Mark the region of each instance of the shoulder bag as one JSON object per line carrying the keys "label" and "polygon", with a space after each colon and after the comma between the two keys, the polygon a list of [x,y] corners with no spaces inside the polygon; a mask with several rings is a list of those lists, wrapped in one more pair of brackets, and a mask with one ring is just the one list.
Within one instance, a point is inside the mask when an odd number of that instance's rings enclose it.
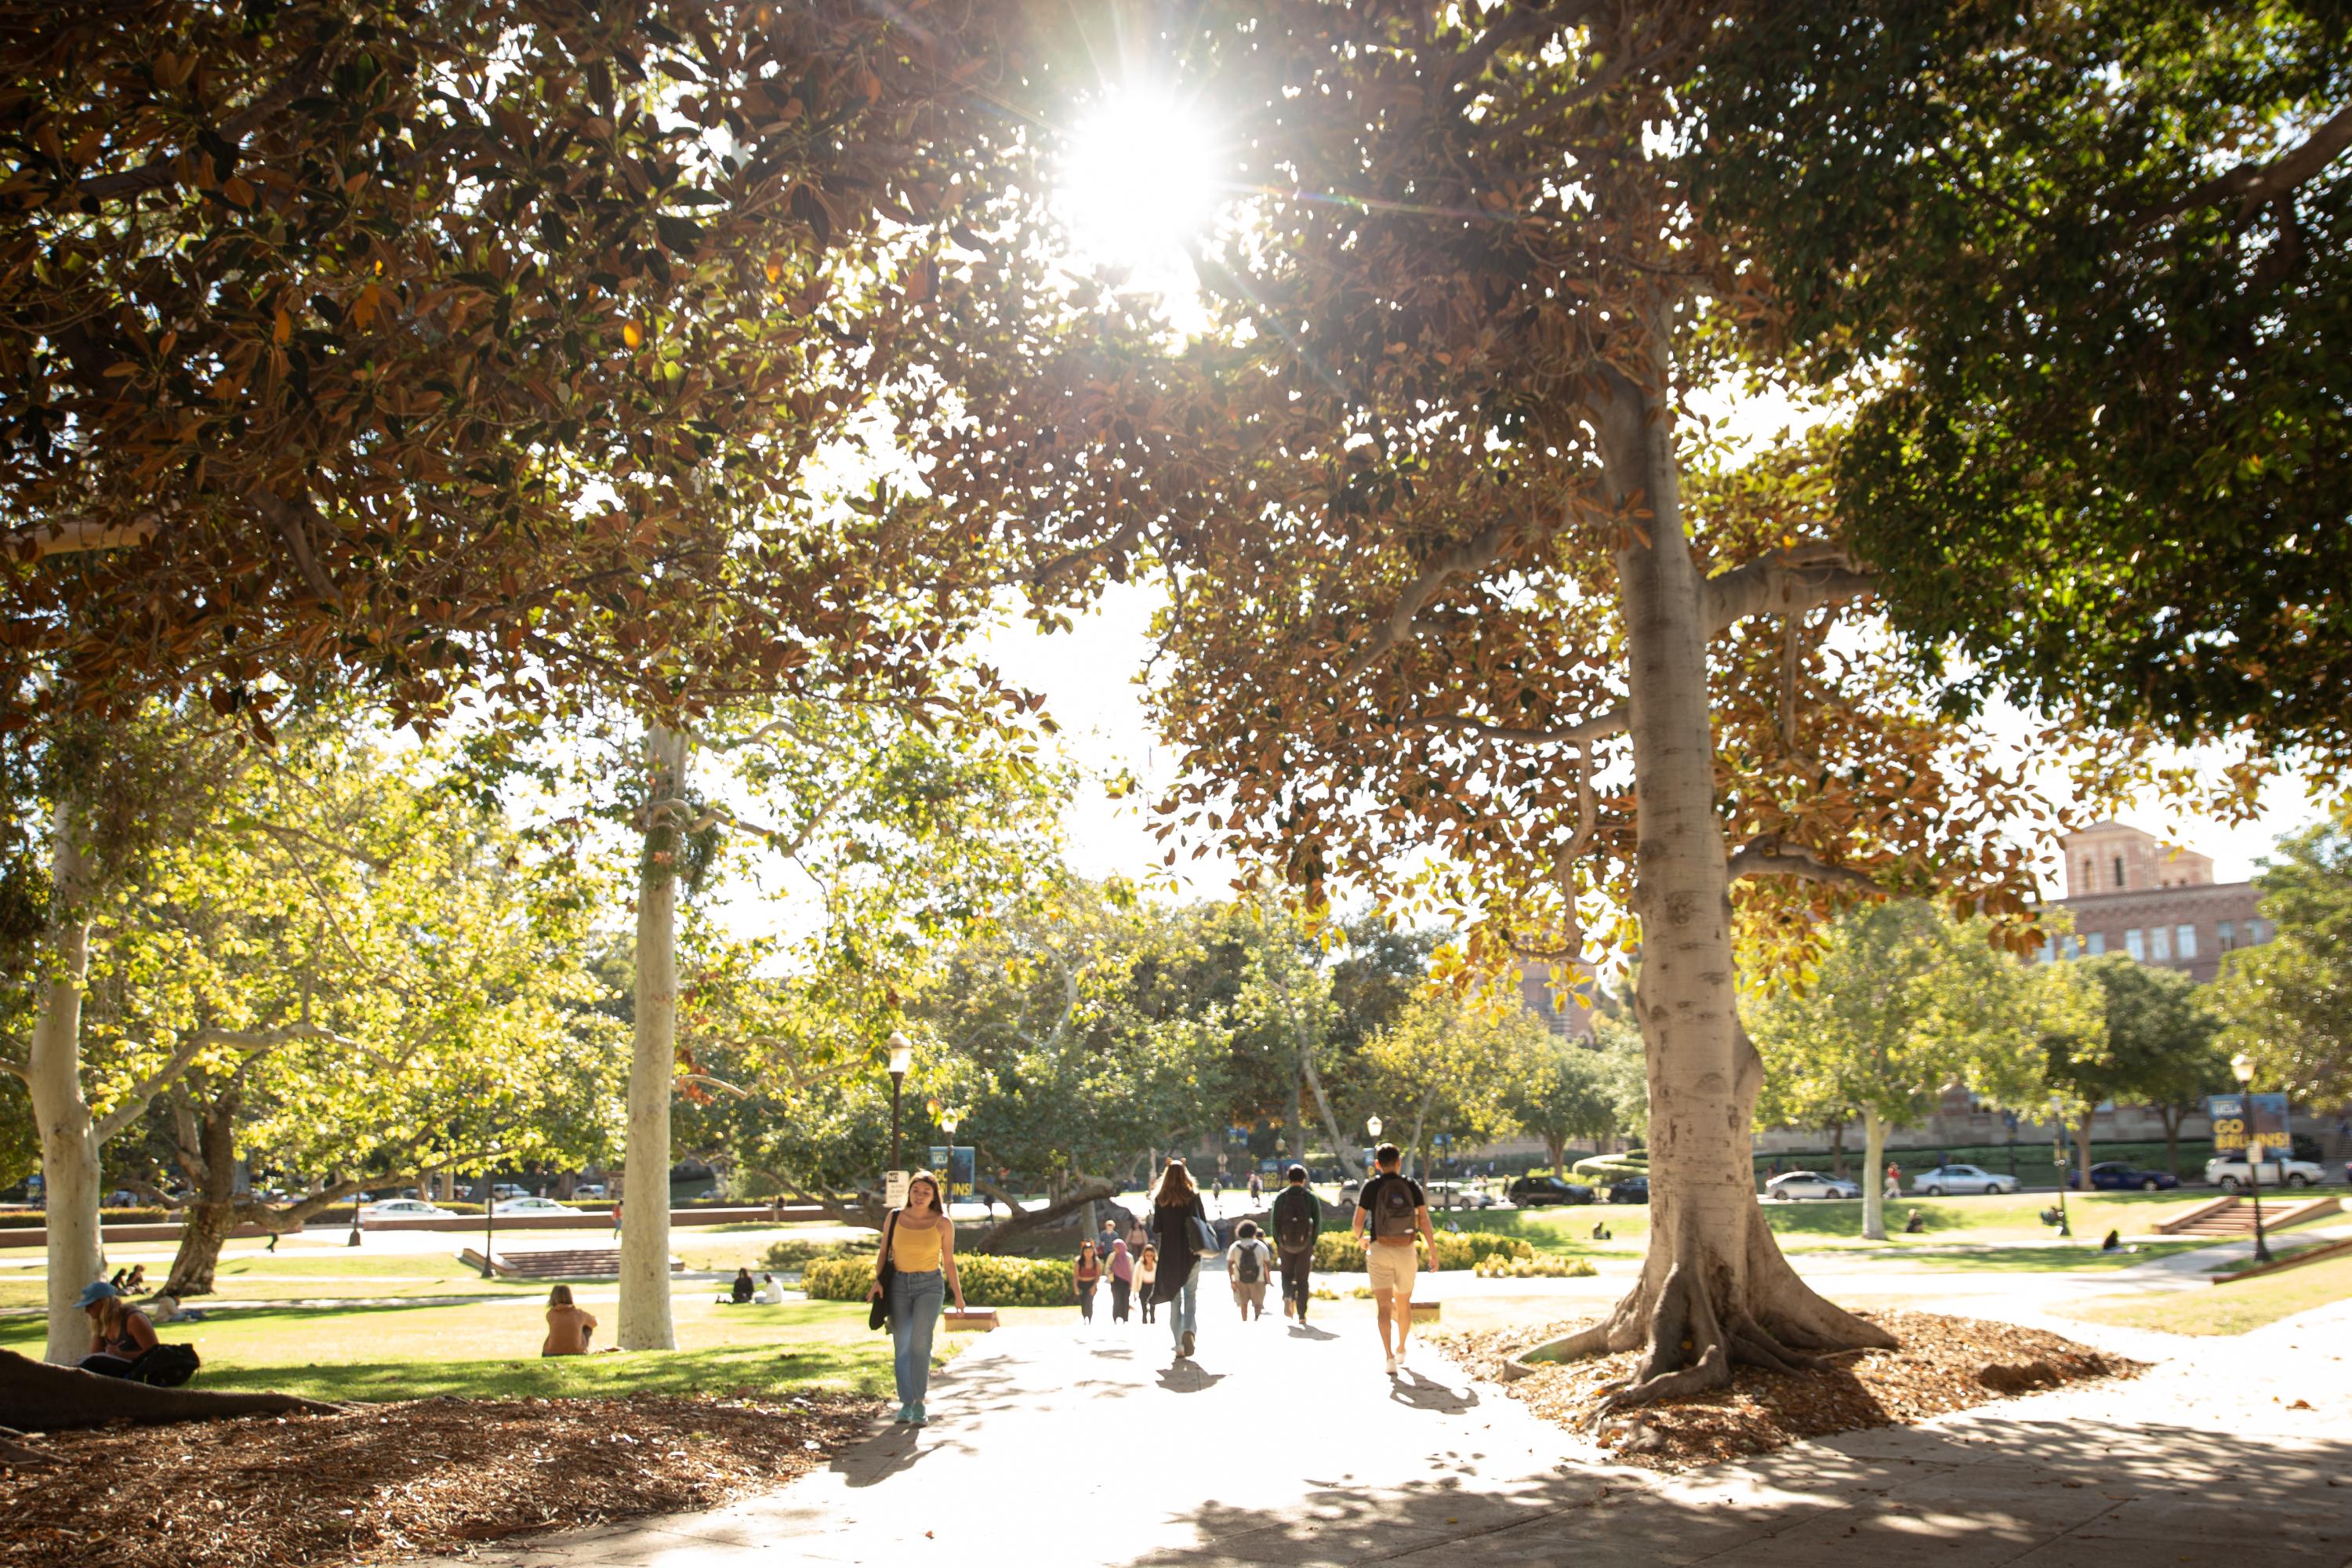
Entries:
{"label": "shoulder bag", "polygon": [[892,1210],[887,1218],[881,1247],[878,1276],[882,1292],[870,1303],[868,1330],[881,1330],[887,1324],[889,1318],[890,1288],[896,1270],[891,1259],[891,1247],[898,1211]]}
{"label": "shoulder bag", "polygon": [[1189,1233],[1196,1258],[1213,1257],[1223,1250],[1214,1229],[1198,1209],[1196,1198],[1196,1207],[1188,1219]]}

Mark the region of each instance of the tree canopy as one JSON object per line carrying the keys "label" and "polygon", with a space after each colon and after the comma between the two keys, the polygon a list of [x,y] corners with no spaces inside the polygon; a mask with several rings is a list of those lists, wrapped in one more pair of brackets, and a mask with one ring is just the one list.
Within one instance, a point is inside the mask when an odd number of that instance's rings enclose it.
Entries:
{"label": "tree canopy", "polygon": [[2352,825],[2337,819],[2283,838],[2258,875],[2262,912],[2276,928],[2272,941],[2229,953],[2215,988],[2213,1005],[2224,1021],[2226,1047],[2254,1057],[2262,1086],[2285,1090],[2310,1109],[2352,1101]]}

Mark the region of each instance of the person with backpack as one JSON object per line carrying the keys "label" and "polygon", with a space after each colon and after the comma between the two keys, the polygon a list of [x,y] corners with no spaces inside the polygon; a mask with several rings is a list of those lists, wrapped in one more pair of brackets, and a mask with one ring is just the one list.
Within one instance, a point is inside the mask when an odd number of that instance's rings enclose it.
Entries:
{"label": "person with backpack", "polygon": [[1154,1303],[1170,1305],[1169,1323],[1179,1358],[1191,1358],[1196,1344],[1198,1289],[1201,1259],[1217,1251],[1201,1193],[1181,1157],[1170,1156],[1152,1191],[1153,1220],[1159,1264],[1149,1299]]}
{"label": "person with backpack", "polygon": [[1415,1248],[1417,1236],[1427,1244],[1428,1268],[1438,1268],[1436,1240],[1422,1187],[1401,1173],[1401,1150],[1392,1143],[1382,1143],[1375,1152],[1376,1175],[1362,1187],[1351,1225],[1351,1237],[1363,1244],[1387,1371],[1393,1378],[1402,1366],[1412,1318],[1412,1289],[1420,1266]]}
{"label": "person with backpack", "polygon": [[1281,1277],[1281,1293],[1285,1316],[1304,1323],[1307,1320],[1315,1244],[1320,1229],[1321,1203],[1307,1186],[1307,1171],[1302,1163],[1293,1163],[1286,1169],[1285,1188],[1275,1195],[1269,1215]]}
{"label": "person with backpack", "polygon": [[1273,1253],[1262,1238],[1255,1221],[1244,1219],[1239,1222],[1234,1232],[1234,1240],[1226,1252],[1228,1279],[1244,1322],[1254,1315],[1262,1319],[1266,1285],[1273,1268]]}
{"label": "person with backpack", "polygon": [[118,1378],[133,1377],[141,1361],[158,1346],[158,1338],[147,1315],[131,1305],[112,1283],[100,1279],[85,1287],[76,1303],[91,1320],[92,1331],[89,1352],[77,1364],[83,1370]]}

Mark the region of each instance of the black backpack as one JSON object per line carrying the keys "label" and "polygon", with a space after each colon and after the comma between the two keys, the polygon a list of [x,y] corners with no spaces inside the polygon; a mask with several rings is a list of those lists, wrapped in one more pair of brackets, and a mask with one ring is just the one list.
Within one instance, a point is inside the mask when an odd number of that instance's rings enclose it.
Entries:
{"label": "black backpack", "polygon": [[1238,1282],[1244,1285],[1252,1285],[1259,1282],[1262,1277],[1261,1253],[1257,1244],[1253,1240],[1241,1243],[1237,1252],[1235,1272]]}
{"label": "black backpack", "polygon": [[201,1365],[200,1358],[193,1347],[181,1344],[158,1343],[140,1357],[127,1376],[129,1380],[152,1386],[168,1388],[182,1386],[191,1380]]}
{"label": "black backpack", "polygon": [[1415,1212],[1420,1205],[1417,1192],[1412,1183],[1400,1174],[1379,1179],[1371,1208],[1371,1228],[1373,1236],[1380,1239],[1407,1238],[1415,1233]]}
{"label": "black backpack", "polygon": [[1275,1205],[1276,1232],[1278,1244],[1284,1251],[1294,1253],[1307,1251],[1314,1246],[1317,1228],[1311,1205],[1318,1201],[1302,1187],[1290,1187],[1277,1197]]}

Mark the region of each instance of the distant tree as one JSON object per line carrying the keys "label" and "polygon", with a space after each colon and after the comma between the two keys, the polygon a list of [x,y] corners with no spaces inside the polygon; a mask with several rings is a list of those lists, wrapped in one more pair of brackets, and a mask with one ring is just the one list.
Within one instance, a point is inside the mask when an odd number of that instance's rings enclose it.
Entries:
{"label": "distant tree", "polygon": [[2070,1109],[2078,1177],[2087,1191],[2095,1108],[2105,1102],[2145,1103],[2158,1109],[2167,1128],[2168,1166],[2178,1164],[2178,1126],[2183,1107],[2229,1083],[2228,1065],[2218,1047],[2219,1023],[2196,984],[2177,971],[2145,964],[2124,954],[2110,953],[2072,963],[2074,972],[2093,984],[2103,1027],[2083,1032],[2053,1031],[2047,1041],[2046,1080]]}
{"label": "distant tree", "polygon": [[[1516,989],[1483,989],[1465,996],[1439,987],[1415,997],[1364,1047],[1363,1059],[1374,1095],[1392,1107],[1383,1135],[1399,1139],[1415,1173],[1426,1174],[1429,1136],[1441,1131],[1466,1142],[1486,1142],[1512,1125],[1517,1075],[1540,1066],[1538,1046],[1550,1037],[1543,1023],[1525,1007]],[[1410,1107],[1410,1121],[1397,1114]]]}
{"label": "distant tree", "polygon": [[2284,1090],[2312,1109],[2352,1104],[2352,816],[2318,825],[2282,839],[2257,876],[2261,913],[2274,928],[2272,941],[2227,953],[2214,990],[2213,1005],[2225,1023],[2224,1049],[2252,1054],[2262,1083]]}
{"label": "distant tree", "polygon": [[1506,1081],[1508,1109],[1515,1127],[1544,1142],[1547,1161],[1556,1174],[1564,1174],[1568,1146],[1573,1140],[1590,1140],[1598,1147],[1618,1126],[1617,1105],[1600,1051],[1580,1039],[1560,1037],[1544,1029],[1524,1043],[1522,1058],[1514,1064]]}
{"label": "distant tree", "polygon": [[1863,1236],[1885,1239],[1881,1173],[1887,1131],[1923,1121],[1948,1084],[1961,1080],[1987,1100],[2014,1105],[2030,1102],[2041,1081],[2040,1024],[2054,1001],[2047,976],[2066,977],[2063,969],[2033,971],[1991,946],[1976,922],[1955,921],[1921,902],[1903,900],[1865,907],[1841,917],[1831,929],[1815,975],[1801,988],[1782,984],[1760,998],[1751,1028],[1767,1063],[1767,1077],[1790,1080],[1782,1092],[1795,1104],[1853,1106],[1863,1121],[1865,1139]]}

